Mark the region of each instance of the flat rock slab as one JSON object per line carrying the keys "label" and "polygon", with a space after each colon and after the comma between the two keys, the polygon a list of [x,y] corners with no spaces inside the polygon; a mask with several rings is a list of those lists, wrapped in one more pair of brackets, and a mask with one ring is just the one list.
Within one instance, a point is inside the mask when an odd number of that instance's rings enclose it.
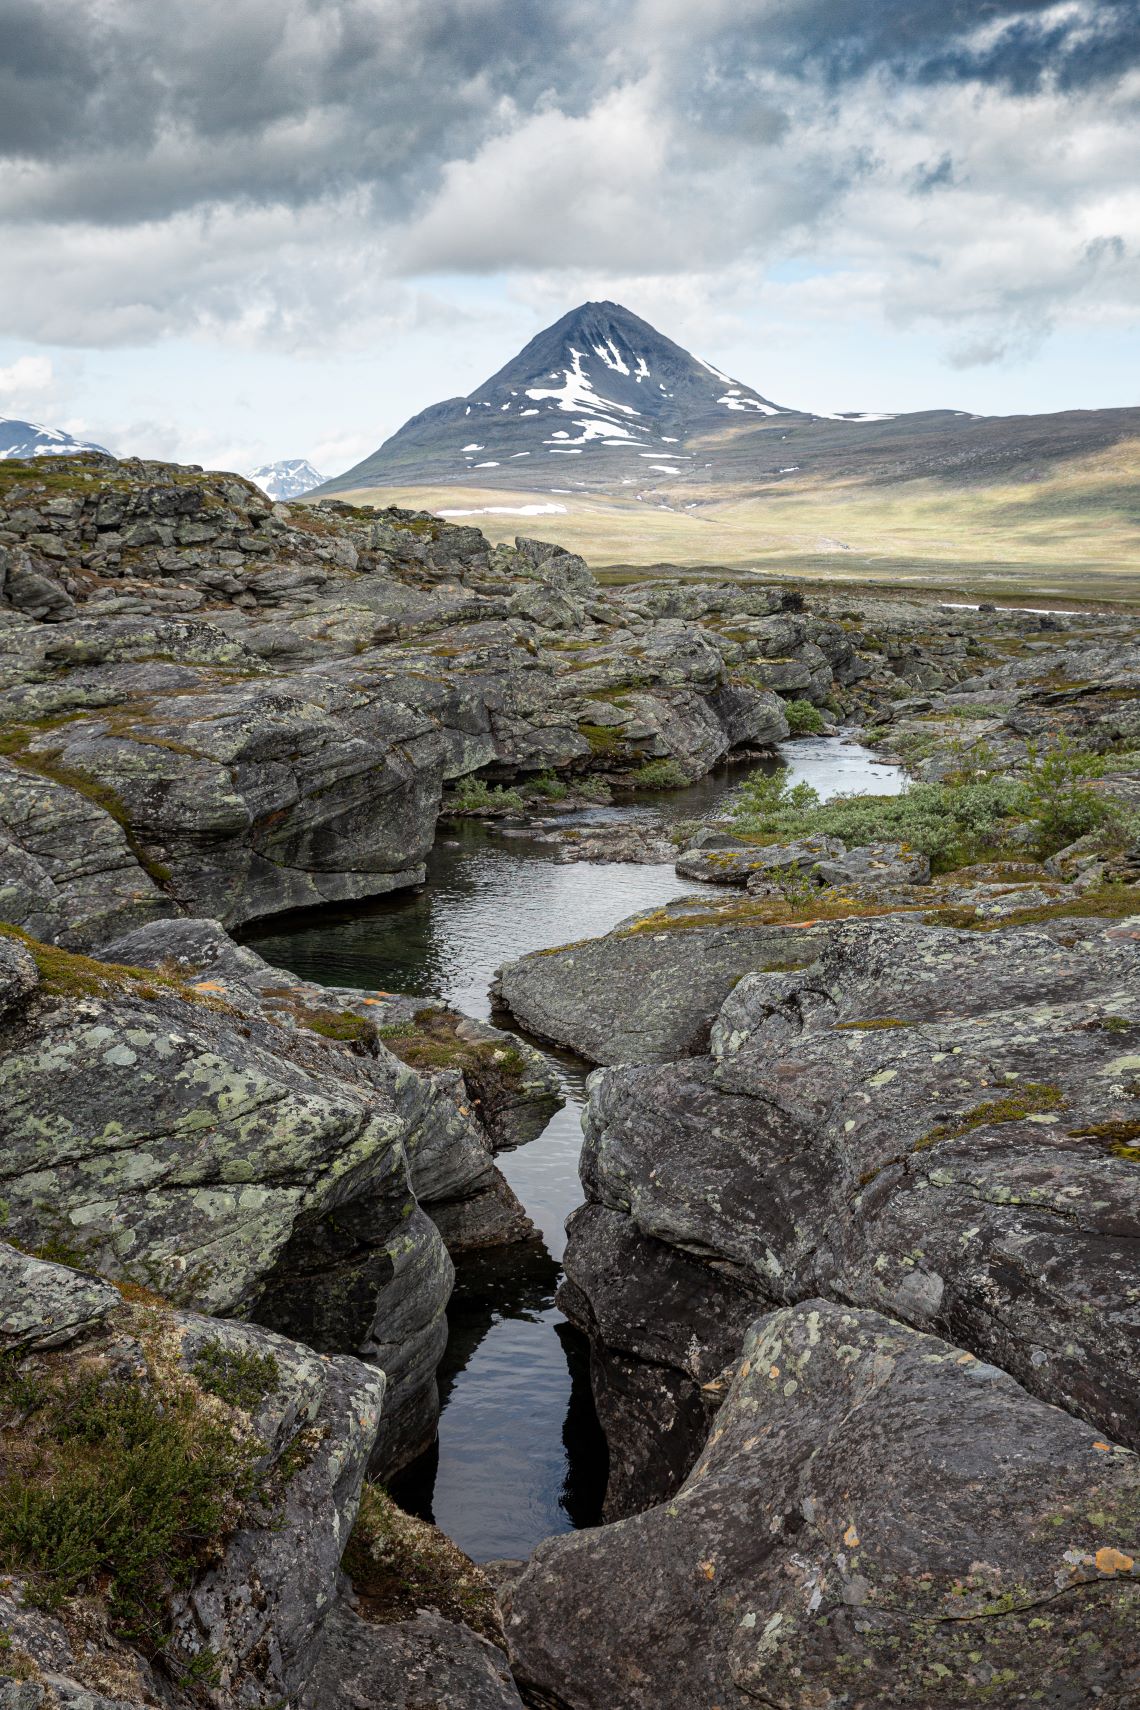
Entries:
{"label": "flat rock slab", "polygon": [[[495,977],[494,996],[528,1030],[602,1065],[666,1062],[704,1049],[710,1024],[735,984],[748,972],[811,961],[818,930],[736,924],[701,926],[688,923],[685,911],[675,908],[635,917],[606,936],[535,953],[503,966]],[[703,906],[699,900],[689,905],[690,915]]]}
{"label": "flat rock slab", "polygon": [[439,1710],[523,1710],[521,1700],[502,1652],[471,1630],[424,1610],[414,1620],[384,1624],[370,1623],[342,1604],[326,1624],[321,1660],[302,1702],[302,1710]]}
{"label": "flat rock slab", "polygon": [[573,1710],[756,1710],[871,1710],[958,1710],[998,1703],[1006,1710],[1082,1710],[1092,1702],[1124,1706],[1140,1695],[1140,1465],[1089,1427],[1029,1397],[1012,1378],[951,1345],[871,1313],[815,1301],[762,1318],[748,1333],[735,1379],[696,1468],[674,1499],[631,1520],[546,1542],[507,1593],[507,1629],[516,1676],[527,1698]]}
{"label": "flat rock slab", "polygon": [[[581,1174],[588,1200],[611,1216],[574,1222],[566,1257],[568,1311],[601,1343],[707,1381],[706,1328],[718,1321],[708,1304],[727,1288],[751,1290],[757,1310],[822,1294],[868,1306],[957,1341],[1013,1374],[1032,1392],[1085,1418],[1119,1441],[1140,1444],[1136,1378],[1140,1337],[1140,985],[1132,924],[1102,925],[1069,947],[1031,928],[983,934],[931,928],[899,917],[845,923],[830,929],[817,963],[799,972],[755,974],[736,985],[713,1026],[709,1053],[671,1064],[615,1068],[591,1082]],[[636,1274],[623,1274],[621,1218],[644,1243]],[[687,1255],[689,1281],[682,1296],[672,1290],[669,1253]]]}

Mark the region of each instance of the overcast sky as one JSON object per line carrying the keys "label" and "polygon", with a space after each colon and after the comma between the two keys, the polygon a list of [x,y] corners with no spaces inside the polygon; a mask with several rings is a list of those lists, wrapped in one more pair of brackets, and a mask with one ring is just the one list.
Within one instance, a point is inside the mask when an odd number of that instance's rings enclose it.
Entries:
{"label": "overcast sky", "polygon": [[800,408],[899,409],[948,406],[996,413],[1140,402],[1140,0],[437,0],[0,0],[0,412],[71,428],[121,451],[244,469],[274,457],[308,456],[327,474],[345,468],[427,403],[472,389],[539,329],[585,298],[612,297],[771,398]]}

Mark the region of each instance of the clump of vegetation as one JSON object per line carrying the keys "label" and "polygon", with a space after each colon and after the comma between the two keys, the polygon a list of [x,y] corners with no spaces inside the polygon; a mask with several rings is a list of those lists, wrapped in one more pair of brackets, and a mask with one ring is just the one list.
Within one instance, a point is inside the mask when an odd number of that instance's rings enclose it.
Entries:
{"label": "clump of vegetation", "polygon": [[618,733],[613,727],[589,722],[580,722],[577,727],[580,735],[587,741],[592,752],[601,755],[614,755],[624,746]]}
{"label": "clump of vegetation", "polygon": [[928,924],[977,931],[990,931],[1045,922],[1062,915],[1075,919],[1125,919],[1140,913],[1140,893],[1136,886],[1118,882],[1098,885],[1072,898],[1060,896],[1051,904],[1011,911],[996,919],[978,916],[973,909],[949,906],[927,914]]}
{"label": "clump of vegetation", "polygon": [[938,1125],[915,1143],[915,1150],[925,1149],[943,1140],[959,1138],[980,1127],[997,1125],[1024,1120],[1033,1115],[1048,1113],[1065,1107],[1066,1099],[1061,1089],[1046,1083],[1029,1082],[1001,1098],[981,1103],[952,1122]]}
{"label": "clump of vegetation", "polygon": [[431,1525],[402,1511],[385,1491],[375,1485],[364,1486],[358,1516],[343,1557],[342,1565],[352,1582],[363,1615],[374,1622],[393,1622],[413,1618],[421,1608],[435,1609],[447,1619],[468,1626],[499,1647],[505,1647],[497,1600],[483,1572],[444,1534]]}
{"label": "clump of vegetation", "polygon": [[251,1413],[277,1386],[280,1378],[278,1362],[272,1354],[262,1355],[229,1347],[214,1337],[202,1344],[190,1368],[191,1373],[201,1388],[225,1401],[229,1405]]}
{"label": "clump of vegetation", "polygon": [[192,1388],[160,1388],[152,1378],[116,1377],[93,1369],[68,1377],[38,1364],[20,1366],[10,1357],[0,1362],[0,1407],[19,1418],[21,1430],[0,1483],[0,1570],[26,1577],[28,1601],[51,1610],[78,1593],[99,1589],[105,1593],[116,1633],[152,1656],[168,1650],[170,1594],[188,1586],[223,1534],[235,1525],[255,1489],[255,1467],[262,1445],[236,1435],[229,1421],[212,1416]]}
{"label": "clump of vegetation", "polygon": [[468,1040],[459,1033],[460,1018],[444,1009],[422,1009],[409,1019],[386,1024],[377,1030],[389,1049],[409,1066],[421,1071],[436,1069],[455,1069],[461,1072],[477,1104],[491,1093],[495,1084],[516,1087],[527,1071],[526,1059],[515,1046],[492,1040]]}
{"label": "clump of vegetation", "polygon": [[365,1041],[372,1034],[372,1024],[364,1018],[350,1012],[320,1007],[298,1005],[292,1012],[299,1025],[323,1037],[346,1043]]}
{"label": "clump of vegetation", "polygon": [[792,737],[821,734],[826,727],[826,722],[820,710],[810,702],[800,697],[784,701],[784,711],[789,727],[789,732]]}
{"label": "clump of vegetation", "polygon": [[1112,1155],[1130,1162],[1140,1162],[1140,1121],[1117,1120],[1089,1126],[1070,1132],[1070,1137],[1093,1140]]}
{"label": "clump of vegetation", "polygon": [[527,785],[528,790],[546,799],[557,801],[565,798],[569,793],[568,786],[551,771],[547,770],[530,779]]}
{"label": "clump of vegetation", "polygon": [[633,779],[635,788],[649,790],[667,790],[685,787],[690,781],[689,776],[678,762],[669,757],[648,762],[638,770]]}
{"label": "clump of vegetation", "polygon": [[912,783],[905,793],[895,796],[853,795],[822,803],[817,793],[804,782],[790,787],[785,775],[757,773],[741,786],[734,803],[733,820],[736,831],[761,843],[824,835],[838,836],[851,847],[878,841],[900,842],[927,855],[935,872],[945,872],[994,855],[1024,853],[1028,844],[1043,858],[1094,829],[1121,843],[1137,835],[1138,819],[1088,787],[1088,778],[1104,763],[1061,744],[1044,757],[1030,751],[1027,775],[1020,781],[989,770],[990,756],[964,753],[956,775],[940,783]]}
{"label": "clump of vegetation", "polygon": [[1011,780],[995,779],[974,785],[916,784],[900,796],[847,795],[822,804],[816,791],[804,783],[790,786],[781,774],[757,774],[740,788],[733,816],[737,830],[762,842],[787,841],[809,836],[835,835],[852,847],[878,841],[902,842],[928,856],[936,870],[949,870],[1001,845],[1000,827],[1014,820],[1018,787]]}
{"label": "clump of vegetation", "polygon": [[67,998],[100,997],[119,990],[151,1002],[162,996],[173,996],[217,1010],[232,1012],[232,1006],[206,992],[200,992],[179,975],[166,971],[102,962],[87,956],[42,943],[21,929],[1,922],[0,935],[22,944],[32,957],[39,975],[39,989],[44,995]]}
{"label": "clump of vegetation", "polygon": [[612,788],[603,778],[584,776],[576,779],[574,787],[577,795],[590,802],[600,805],[608,805],[612,800]]}
{"label": "clump of vegetation", "polygon": [[516,790],[489,784],[484,780],[469,774],[460,779],[447,803],[447,807],[452,811],[460,813],[473,813],[521,808],[525,805],[523,796]]}

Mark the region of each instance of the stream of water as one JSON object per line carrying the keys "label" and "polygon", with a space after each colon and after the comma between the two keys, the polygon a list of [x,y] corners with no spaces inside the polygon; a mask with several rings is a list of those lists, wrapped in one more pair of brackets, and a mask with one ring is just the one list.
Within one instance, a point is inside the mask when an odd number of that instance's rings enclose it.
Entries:
{"label": "stream of water", "polygon": [[[449,1343],[440,1371],[441,1413],[437,1445],[403,1474],[394,1488],[403,1505],[433,1520],[476,1560],[526,1556],[543,1537],[598,1522],[605,1484],[606,1450],[593,1410],[585,1344],[554,1306],[566,1217],[582,1199],[577,1173],[586,1064],[565,1053],[546,1052],[560,1072],[567,1101],[537,1140],[496,1160],[542,1235],[542,1247],[511,1248],[460,1259],[449,1314]],[[627,916],[700,888],[677,878],[671,865],[560,864],[551,845],[524,834],[466,821],[432,850],[426,887],[348,911],[324,911],[248,935],[261,956],[312,981],[440,998],[471,1015],[489,1017],[488,984],[500,963],[571,939],[600,935]],[[809,738],[787,744],[782,754],[792,780],[810,782],[824,798],[851,792],[895,793],[903,776],[860,745],[831,738]],[[686,789],[559,819],[562,824],[654,814],[666,822],[709,814],[746,775],[740,766],[720,770]]]}

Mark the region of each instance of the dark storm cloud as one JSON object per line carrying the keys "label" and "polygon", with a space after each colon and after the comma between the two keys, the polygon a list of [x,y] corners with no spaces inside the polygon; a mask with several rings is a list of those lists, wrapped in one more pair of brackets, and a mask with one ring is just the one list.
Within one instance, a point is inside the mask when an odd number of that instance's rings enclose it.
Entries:
{"label": "dark storm cloud", "polygon": [[803,0],[779,9],[765,2],[742,7],[753,29],[740,28],[738,50],[751,40],[756,52],[765,48],[787,70],[814,71],[834,86],[880,68],[906,82],[978,81],[999,84],[1015,92],[1031,92],[1052,76],[1062,88],[1076,89],[1097,81],[1116,78],[1140,57],[1140,7],[1135,0],[1093,0],[1066,10],[1051,0],[833,0]]}
{"label": "dark storm cloud", "polygon": [[833,91],[875,69],[910,85],[976,80],[1024,93],[1051,76],[1065,89],[1116,76],[1137,58],[1139,0],[1107,0],[1066,11],[1038,0],[742,0],[711,27],[700,17],[679,27],[666,0],[385,0],[66,0],[0,0],[0,158],[34,169],[8,182],[8,218],[132,223],[218,202],[298,204],[364,186],[380,217],[399,217],[436,183],[446,162],[469,158],[503,123],[504,104],[523,114],[550,103],[571,117],[647,68],[671,37],[660,99],[686,131],[691,151],[775,146],[794,122],[795,88]]}
{"label": "dark storm cloud", "polygon": [[59,171],[33,174],[8,210],[23,217],[149,219],[213,199],[304,201],[355,184],[371,184],[384,207],[397,209],[429,182],[440,163],[474,148],[506,99],[524,108],[549,97],[571,112],[589,103],[596,81],[592,30],[594,0],[563,8],[538,0],[434,0],[421,5],[385,0],[130,0],[98,6],[87,0],[49,6],[38,0],[0,0],[0,159]]}

